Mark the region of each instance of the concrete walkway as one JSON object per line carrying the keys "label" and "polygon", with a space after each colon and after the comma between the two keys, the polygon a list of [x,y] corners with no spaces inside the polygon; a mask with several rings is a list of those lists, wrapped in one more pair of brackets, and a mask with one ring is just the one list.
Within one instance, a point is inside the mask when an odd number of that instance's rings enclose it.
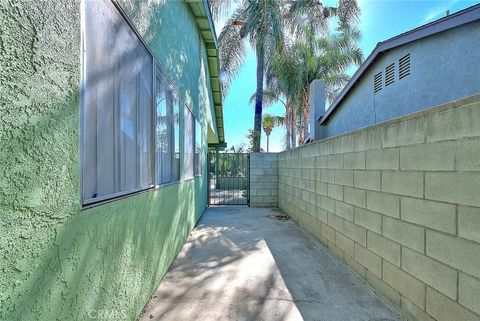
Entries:
{"label": "concrete walkway", "polygon": [[385,303],[341,262],[291,220],[283,222],[273,219],[272,215],[284,214],[278,210],[241,207],[218,207],[207,209],[165,277],[140,318],[141,321],[162,320],[200,320],[204,321],[219,320],[300,320],[339,321],[399,321],[403,318]]}

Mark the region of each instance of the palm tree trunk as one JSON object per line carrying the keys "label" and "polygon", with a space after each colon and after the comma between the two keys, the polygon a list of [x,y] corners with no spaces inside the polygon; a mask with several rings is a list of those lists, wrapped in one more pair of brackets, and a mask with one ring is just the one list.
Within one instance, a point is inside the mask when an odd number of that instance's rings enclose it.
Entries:
{"label": "palm tree trunk", "polygon": [[258,44],[256,49],[257,59],[257,71],[256,78],[257,76],[256,98],[255,107],[254,130],[254,139],[253,152],[260,152],[261,134],[262,112],[263,92],[264,70],[264,49],[262,44]]}
{"label": "palm tree trunk", "polygon": [[292,144],[291,143],[292,148],[295,148],[296,146],[296,127],[297,129],[296,122],[296,118],[295,109],[293,108],[291,108],[291,126],[292,126],[291,130],[291,134]]}
{"label": "palm tree trunk", "polygon": [[291,149],[291,123],[289,106],[288,101],[287,104],[285,106],[285,118],[286,136],[286,150]]}
{"label": "palm tree trunk", "polygon": [[299,140],[297,140],[301,143],[303,143],[303,136],[304,138],[303,129],[304,129],[303,122],[303,104],[301,104],[299,108],[298,117],[299,117],[298,126],[298,132]]}

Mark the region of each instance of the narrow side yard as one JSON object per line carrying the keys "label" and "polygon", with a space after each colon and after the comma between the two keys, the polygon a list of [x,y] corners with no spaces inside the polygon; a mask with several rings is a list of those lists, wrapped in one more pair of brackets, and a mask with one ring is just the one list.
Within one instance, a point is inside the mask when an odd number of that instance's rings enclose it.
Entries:
{"label": "narrow side yard", "polygon": [[142,314],[139,320],[307,320],[330,321],[399,321],[404,319],[382,300],[343,264],[332,255],[318,242],[307,234],[293,220],[279,221],[272,216],[285,214],[278,210],[241,207],[216,207],[207,209]]}

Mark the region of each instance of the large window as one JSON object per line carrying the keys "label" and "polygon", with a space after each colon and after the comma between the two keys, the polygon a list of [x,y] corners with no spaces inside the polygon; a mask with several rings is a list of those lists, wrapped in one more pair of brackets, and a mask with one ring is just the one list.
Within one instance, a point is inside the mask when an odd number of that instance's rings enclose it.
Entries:
{"label": "large window", "polygon": [[152,110],[153,104],[152,94],[153,82],[153,58],[115,6],[109,1],[84,1],[84,16],[84,35],[82,117],[82,200],[84,205],[151,187],[153,183],[153,161],[152,152],[153,114]]}
{"label": "large window", "polygon": [[179,180],[180,168],[179,131],[179,111],[178,94],[160,68],[156,67],[156,95],[155,99],[156,107],[155,151],[156,161],[156,184],[161,185]]}
{"label": "large window", "polygon": [[[135,31],[111,0],[83,1],[83,35],[81,113],[82,111],[81,145],[82,205],[90,205],[165,184],[178,181],[180,177],[180,147],[179,143],[180,123],[179,94],[160,67],[155,64],[153,57]],[[185,106],[185,177],[190,178],[200,174],[200,138],[200,126],[189,109]]]}

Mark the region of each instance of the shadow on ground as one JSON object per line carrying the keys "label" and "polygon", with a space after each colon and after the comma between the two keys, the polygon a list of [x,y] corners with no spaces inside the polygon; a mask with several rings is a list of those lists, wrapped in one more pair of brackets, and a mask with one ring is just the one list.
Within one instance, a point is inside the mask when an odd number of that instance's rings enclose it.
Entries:
{"label": "shadow on ground", "polygon": [[272,215],[283,214],[278,210],[241,207],[219,207],[207,209],[142,314],[139,320],[289,320],[348,321],[399,321],[404,319],[380,299],[349,270],[319,243],[308,235],[291,220],[283,222],[273,219]]}

